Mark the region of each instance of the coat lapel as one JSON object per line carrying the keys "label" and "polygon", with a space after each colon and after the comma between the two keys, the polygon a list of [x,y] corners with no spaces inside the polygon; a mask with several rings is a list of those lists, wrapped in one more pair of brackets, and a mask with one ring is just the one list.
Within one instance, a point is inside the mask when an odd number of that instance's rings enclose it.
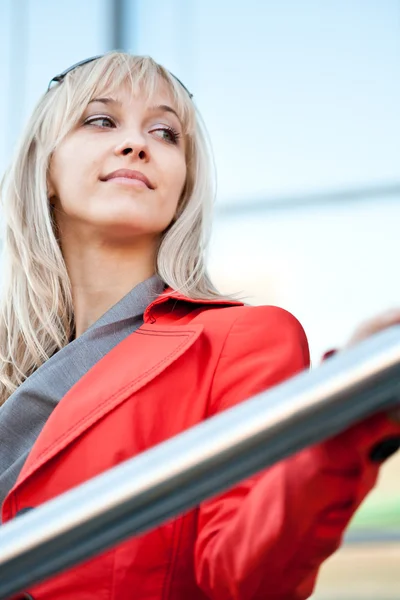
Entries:
{"label": "coat lapel", "polygon": [[90,427],[121,403],[128,397],[152,380],[189,349],[201,334],[203,326],[199,324],[177,325],[157,323],[153,325],[145,324],[112,349],[107,355],[98,362],[70,389],[50,416],[30,453],[17,481],[16,487],[20,485],[44,464],[60,452]]}

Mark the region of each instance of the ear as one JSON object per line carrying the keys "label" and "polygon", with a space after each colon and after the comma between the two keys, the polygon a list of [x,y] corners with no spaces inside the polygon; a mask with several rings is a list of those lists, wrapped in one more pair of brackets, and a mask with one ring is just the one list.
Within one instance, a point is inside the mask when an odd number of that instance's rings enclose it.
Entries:
{"label": "ear", "polygon": [[49,172],[47,175],[46,186],[47,184],[47,195],[48,199],[51,199],[55,194],[55,188],[52,181]]}
{"label": "ear", "polygon": [[47,196],[49,204],[50,207],[53,208],[55,207],[56,201],[56,196],[52,190],[52,189],[49,188],[48,191]]}
{"label": "ear", "polygon": [[47,170],[46,178],[47,192],[47,197],[49,201],[52,201],[54,196],[56,196],[56,192],[55,187],[53,183],[52,178],[51,160],[50,159],[49,164]]}
{"label": "ear", "polygon": [[51,209],[54,209],[55,206],[57,201],[57,196],[53,185],[48,179],[47,186],[47,197],[48,203]]}

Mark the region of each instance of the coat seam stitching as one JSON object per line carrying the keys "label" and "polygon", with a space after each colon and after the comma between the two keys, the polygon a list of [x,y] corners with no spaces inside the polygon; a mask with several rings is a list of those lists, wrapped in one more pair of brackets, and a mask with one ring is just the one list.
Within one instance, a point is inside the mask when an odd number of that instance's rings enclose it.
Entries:
{"label": "coat seam stitching", "polygon": [[220,351],[216,364],[211,382],[210,387],[210,405],[214,404],[213,403],[213,395],[215,378],[219,369],[220,363],[230,335],[232,333],[233,329],[237,323],[238,320],[242,318],[243,314],[239,314],[236,318],[231,324],[227,332]]}
{"label": "coat seam stitching", "polygon": [[174,530],[173,543],[176,538],[176,544],[173,548],[171,560],[168,566],[165,577],[165,586],[163,592],[162,600],[169,600],[171,597],[172,582],[173,580],[175,567],[176,563],[182,536],[183,526],[183,517],[175,519]]}

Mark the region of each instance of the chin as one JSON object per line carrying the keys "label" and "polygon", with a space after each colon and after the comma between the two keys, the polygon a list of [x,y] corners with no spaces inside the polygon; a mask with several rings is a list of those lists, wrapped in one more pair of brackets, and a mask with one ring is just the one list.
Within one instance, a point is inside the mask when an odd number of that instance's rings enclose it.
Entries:
{"label": "chin", "polygon": [[150,222],[146,220],[138,218],[129,218],[126,214],[124,218],[119,218],[111,217],[93,225],[103,237],[114,240],[128,240],[134,237],[157,237],[168,227],[168,223]]}

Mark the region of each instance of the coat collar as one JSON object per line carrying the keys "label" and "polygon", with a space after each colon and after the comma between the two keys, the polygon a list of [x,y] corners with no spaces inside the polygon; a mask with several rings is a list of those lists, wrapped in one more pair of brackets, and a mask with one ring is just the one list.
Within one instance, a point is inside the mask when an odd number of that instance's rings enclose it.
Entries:
{"label": "coat collar", "polygon": [[144,313],[144,323],[154,323],[160,319],[164,320],[166,317],[168,320],[168,315],[171,315],[171,309],[168,311],[168,305],[176,305],[178,303],[183,304],[182,308],[186,303],[186,311],[190,313],[189,305],[200,307],[225,306],[239,306],[244,305],[242,301],[219,297],[208,299],[198,299],[190,298],[179,292],[169,287],[152,302],[149,304]]}
{"label": "coat collar", "polygon": [[[201,335],[203,328],[202,324],[195,324],[182,317],[191,313],[190,305],[210,307],[214,305],[239,305],[243,303],[225,300],[193,300],[168,288],[148,306],[144,315],[144,325],[122,341],[88,371],[69,391],[61,400],[49,418],[32,449],[15,485],[13,491],[97,422],[160,374],[191,347]],[[127,360],[127,357],[136,357],[132,360]]]}

